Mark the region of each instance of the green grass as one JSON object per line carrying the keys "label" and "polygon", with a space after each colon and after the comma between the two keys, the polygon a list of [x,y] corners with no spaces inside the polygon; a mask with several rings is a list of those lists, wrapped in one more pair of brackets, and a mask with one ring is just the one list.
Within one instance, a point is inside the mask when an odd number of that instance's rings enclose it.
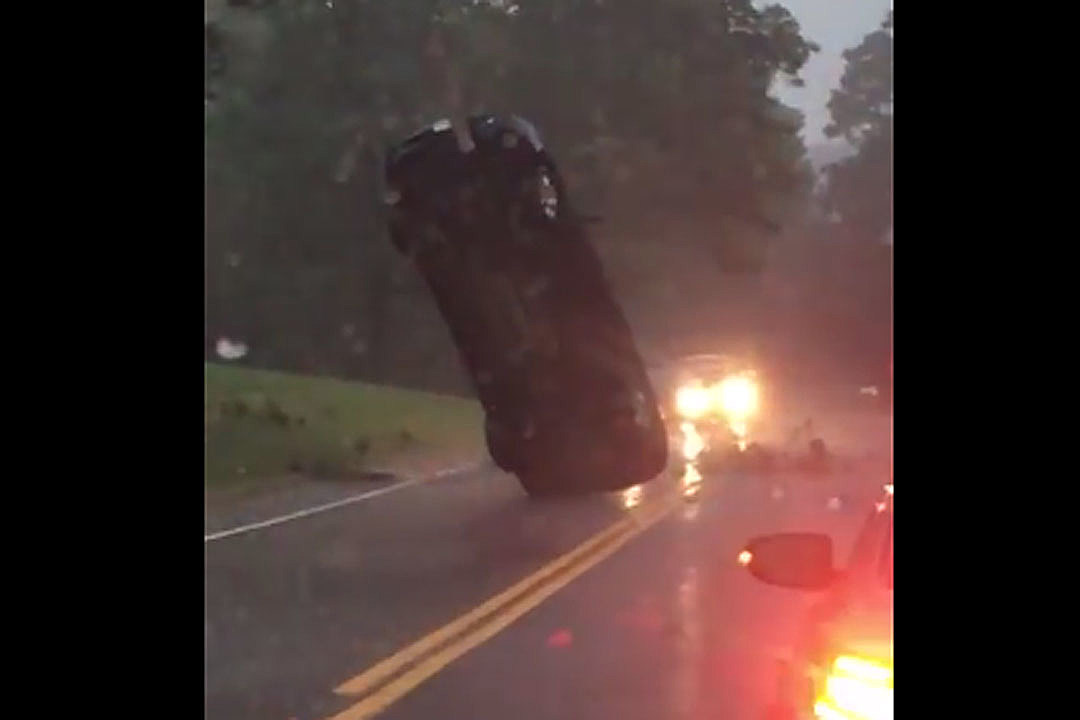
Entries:
{"label": "green grass", "polygon": [[385,386],[209,364],[206,368],[205,423],[207,488],[241,488],[294,473],[335,478],[354,476],[405,453],[451,451],[482,446],[482,410],[476,401]]}

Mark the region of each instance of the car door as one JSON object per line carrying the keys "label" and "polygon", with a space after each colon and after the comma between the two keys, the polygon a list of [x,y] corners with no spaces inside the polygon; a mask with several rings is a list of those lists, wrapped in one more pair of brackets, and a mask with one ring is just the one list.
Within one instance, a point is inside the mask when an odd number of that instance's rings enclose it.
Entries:
{"label": "car door", "polygon": [[823,683],[830,662],[837,652],[880,653],[886,638],[891,639],[891,623],[885,628],[880,621],[886,601],[891,621],[891,585],[887,597],[883,597],[884,587],[882,560],[886,547],[891,554],[891,509],[878,505],[868,515],[856,538],[846,566],[822,600],[810,607],[802,636],[797,647],[796,656],[807,681],[806,688],[811,702]]}

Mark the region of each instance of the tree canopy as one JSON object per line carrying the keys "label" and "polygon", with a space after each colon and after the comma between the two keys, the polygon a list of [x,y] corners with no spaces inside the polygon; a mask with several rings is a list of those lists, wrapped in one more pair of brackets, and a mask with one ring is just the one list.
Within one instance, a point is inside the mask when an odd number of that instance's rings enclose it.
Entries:
{"label": "tree canopy", "polygon": [[846,64],[840,87],[833,92],[828,105],[832,121],[825,130],[829,137],[842,137],[857,149],[855,155],[828,168],[826,202],[828,207],[855,236],[865,240],[878,241],[891,237],[892,217],[892,169],[893,101],[892,74],[893,14],[891,9],[880,28],[866,36],[859,45],[844,52]]}
{"label": "tree canopy", "polygon": [[[802,116],[770,93],[778,82],[800,83],[798,73],[815,48],[786,9],[776,4],[758,9],[748,0],[400,0],[295,0],[288,2],[217,2],[207,7],[206,181],[207,349],[222,335],[244,339],[255,364],[372,377],[412,372],[404,381],[436,385],[456,382],[456,370],[442,370],[448,339],[422,288],[389,249],[380,213],[379,168],[384,150],[423,124],[459,111],[515,112],[535,121],[563,167],[574,195],[610,220],[607,235],[616,262],[636,276],[631,291],[680,277],[672,267],[649,266],[665,253],[642,245],[684,246],[690,257],[708,258],[713,284],[725,272],[761,270],[770,236],[800,212],[812,180],[801,138]],[[652,227],[651,238],[618,230]]]}

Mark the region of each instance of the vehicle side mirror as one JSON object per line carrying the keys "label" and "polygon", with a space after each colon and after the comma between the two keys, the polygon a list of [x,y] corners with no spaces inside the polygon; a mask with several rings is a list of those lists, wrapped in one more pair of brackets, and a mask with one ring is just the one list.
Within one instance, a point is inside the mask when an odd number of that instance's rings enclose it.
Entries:
{"label": "vehicle side mirror", "polygon": [[812,533],[782,533],[757,537],[750,541],[741,555],[751,574],[763,582],[783,587],[810,590],[824,589],[834,582],[838,574],[832,563],[832,541],[828,535]]}

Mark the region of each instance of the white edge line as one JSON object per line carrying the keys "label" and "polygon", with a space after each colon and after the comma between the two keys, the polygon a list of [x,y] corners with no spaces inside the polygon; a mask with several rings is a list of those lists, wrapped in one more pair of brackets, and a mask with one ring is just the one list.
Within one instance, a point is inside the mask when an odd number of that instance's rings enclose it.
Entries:
{"label": "white edge line", "polygon": [[[424,476],[405,480],[380,488],[332,502],[261,521],[220,531],[204,536],[205,543],[280,524],[379,496],[428,480]],[[432,475],[430,479],[438,479],[472,470],[479,468],[482,464],[475,464],[440,470]]]}

